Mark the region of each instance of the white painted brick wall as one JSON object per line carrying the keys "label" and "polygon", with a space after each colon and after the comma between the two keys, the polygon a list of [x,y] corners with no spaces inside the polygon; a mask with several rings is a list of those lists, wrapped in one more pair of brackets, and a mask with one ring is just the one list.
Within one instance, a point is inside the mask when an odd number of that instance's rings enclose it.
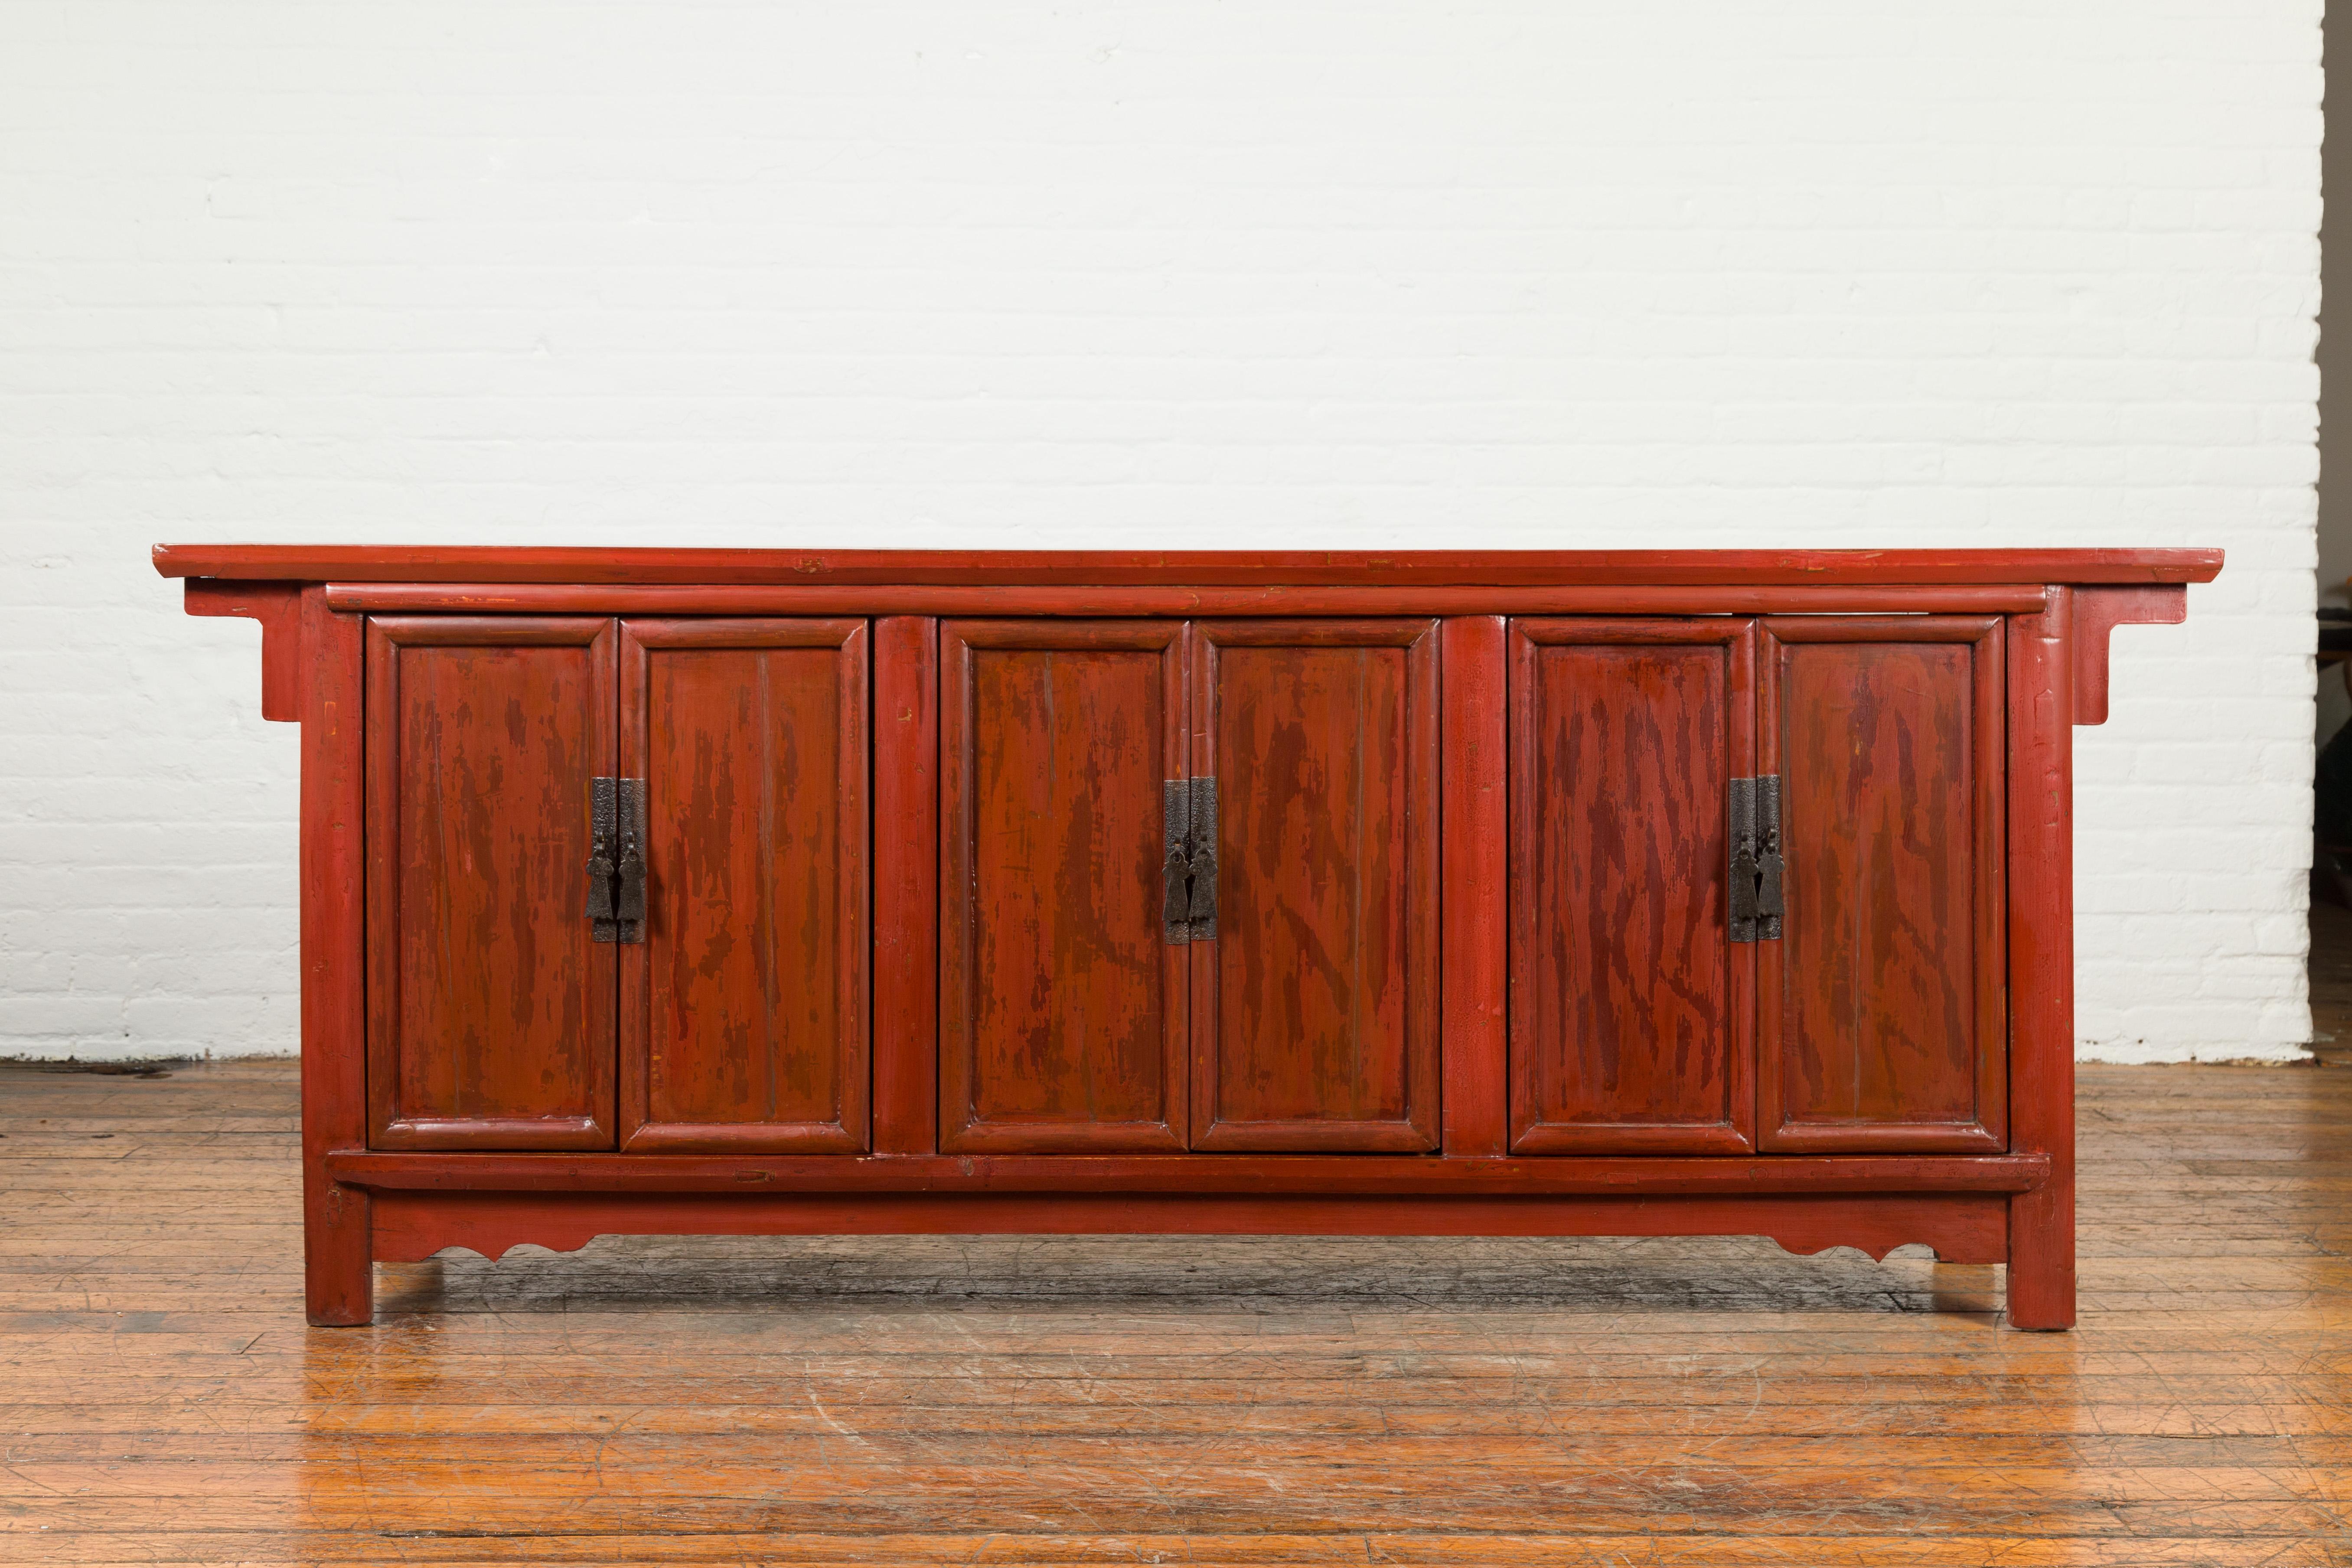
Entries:
{"label": "white painted brick wall", "polygon": [[2080,1027],[2086,1053],[2113,1058],[2284,1056],[2306,1037],[2302,901],[2308,838],[2320,0],[1372,0],[1369,3],[951,3],[0,4],[0,1056],[277,1052],[295,1046],[296,731],[258,720],[255,627],[184,619],[144,553],[159,539],[1003,545],[2225,545],[2231,563],[2180,627],[2118,632],[2113,722],[2079,735]]}

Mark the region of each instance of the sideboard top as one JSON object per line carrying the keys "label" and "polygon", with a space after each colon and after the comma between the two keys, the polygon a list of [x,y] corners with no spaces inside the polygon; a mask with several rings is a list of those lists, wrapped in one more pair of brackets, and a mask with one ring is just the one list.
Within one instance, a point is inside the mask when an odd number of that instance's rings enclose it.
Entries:
{"label": "sideboard top", "polygon": [[2210,582],[2222,567],[2223,552],[2212,549],[1713,550],[1231,552],[701,549],[467,546],[193,544],[155,546],[153,562],[163,577],[299,582],[713,584],[965,584],[1128,586],[1488,586],[1784,584],[2172,584]]}

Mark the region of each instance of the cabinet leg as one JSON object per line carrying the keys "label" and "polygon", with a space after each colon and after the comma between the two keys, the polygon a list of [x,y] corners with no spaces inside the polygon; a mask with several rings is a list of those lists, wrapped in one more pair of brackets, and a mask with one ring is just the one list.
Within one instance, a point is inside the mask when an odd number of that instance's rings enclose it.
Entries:
{"label": "cabinet leg", "polygon": [[306,1316],[312,1326],[366,1326],[373,1320],[373,1266],[369,1194],[363,1189],[343,1185],[315,1177],[306,1207]]}
{"label": "cabinet leg", "polygon": [[2016,1194],[2010,1200],[2006,1316],[2011,1329],[2051,1331],[2073,1327],[2076,1320],[2075,1252],[2072,1183],[2054,1179],[2038,1190]]}

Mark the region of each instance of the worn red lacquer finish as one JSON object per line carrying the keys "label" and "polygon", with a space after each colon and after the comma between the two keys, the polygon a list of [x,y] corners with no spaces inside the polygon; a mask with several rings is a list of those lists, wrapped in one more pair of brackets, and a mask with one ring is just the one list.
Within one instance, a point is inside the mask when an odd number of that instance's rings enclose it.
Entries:
{"label": "worn red lacquer finish", "polygon": [[373,1143],[385,1148],[609,1149],[614,1141],[614,946],[594,943],[582,912],[590,846],[592,778],[615,773],[614,623],[601,619],[498,617],[373,618],[368,629],[368,1045]]}
{"label": "worn red lacquer finish", "polygon": [[938,915],[940,750],[937,622],[928,617],[886,616],[874,623],[873,813],[883,830],[874,834],[873,1146],[878,1153],[911,1155],[932,1154],[938,1148]]}
{"label": "worn red lacquer finish", "polygon": [[337,1182],[325,1168],[331,1154],[365,1146],[370,1121],[363,1042],[367,1027],[365,987],[363,668],[362,619],[329,611],[320,586],[299,589],[299,654],[288,654],[302,740],[300,845],[301,1079],[306,1298],[310,1321],[325,1325],[365,1324],[372,1317],[371,1193],[366,1185]]}
{"label": "worn red lacquer finish", "polygon": [[2003,1198],[1993,1193],[1879,1194],[1867,1203],[1844,1195],[1748,1194],[1688,1197],[1506,1197],[1395,1194],[1378,1196],[1131,1194],[641,1194],[390,1191],[377,1196],[377,1256],[386,1260],[417,1260],[452,1245],[496,1258],[524,1242],[569,1251],[605,1234],[1128,1234],[1444,1236],[1762,1235],[1800,1254],[1846,1245],[1882,1258],[1897,1246],[1926,1243],[1946,1262],[1990,1263],[2002,1257]]}
{"label": "worn red lacquer finish", "polygon": [[2206,549],[1716,550],[1135,551],[637,549],[593,547],[204,544],[155,546],[153,562],[163,576],[320,582],[588,583],[709,586],[754,583],[870,586],[898,584],[1003,586],[1307,586],[1486,585],[1519,590],[1579,584],[1631,589],[1706,584],[1750,587],[1836,584],[1965,586],[1988,584],[2178,584],[2210,581],[2222,566],[2222,552]]}
{"label": "worn red lacquer finish", "polygon": [[[310,1321],[368,1321],[372,1260],[583,1241],[601,1232],[1048,1231],[1507,1235],[1757,1233],[1800,1250],[1925,1242],[1950,1260],[2009,1262],[2011,1324],[2062,1329],[2074,1319],[2070,724],[2104,718],[2112,627],[2178,620],[2220,555],[2194,551],[1248,553],[644,552],[196,546],[158,550],[194,612],[260,621],[265,714],[303,723],[304,1200]],[[644,942],[596,942],[587,911],[591,781],[641,779],[648,801]],[[1782,927],[1732,938],[1727,790],[1748,777],[1780,784],[1786,871]],[[1214,841],[1171,847],[1166,801],[1218,796]]]}
{"label": "worn red lacquer finish", "polygon": [[[1588,584],[1432,586],[1412,583],[1349,587],[1314,584],[1219,586],[1046,584],[1027,586],[903,583],[850,585],[794,583],[656,585],[643,584],[336,582],[326,587],[331,608],[383,613],[523,613],[823,616],[835,615],[1219,617],[1626,614],[1691,615],[1950,612],[2028,613],[2041,609],[2046,597],[2043,585],[1992,583],[1934,586],[1828,581],[1770,585],[1696,583],[1681,586],[1620,587]],[[2177,588],[2128,588],[2105,593],[2179,593]]]}
{"label": "worn red lacquer finish", "polygon": [[1507,1142],[1507,933],[1508,871],[1505,621],[1498,616],[1449,617],[1441,627],[1441,1052],[1443,1146],[1448,1156],[1500,1156]]}
{"label": "worn red lacquer finish", "polygon": [[[2008,945],[2011,1012],[2009,1095],[2011,1148],[2021,1156],[2048,1159],[2052,1177],[2015,1194],[2009,1205],[2009,1321],[2021,1328],[2052,1330],[2068,1328],[2075,1321],[2074,994],[2071,743],[2074,695],[2086,682],[2086,662],[2097,665],[2095,684],[2104,698],[2106,681],[2104,637],[2118,616],[2099,626],[2095,660],[2074,638],[2074,615],[2084,598],[2114,592],[2058,587],[2042,613],[2013,619],[2008,631]],[[2178,621],[2184,612],[2176,601],[2142,605],[2154,622]]]}
{"label": "worn red lacquer finish", "polygon": [[2002,621],[1996,617],[1768,619],[1759,768],[1782,781],[1788,910],[1784,940],[1762,944],[1759,1121],[1763,1148],[1791,1151],[1984,1150],[2006,1148]]}

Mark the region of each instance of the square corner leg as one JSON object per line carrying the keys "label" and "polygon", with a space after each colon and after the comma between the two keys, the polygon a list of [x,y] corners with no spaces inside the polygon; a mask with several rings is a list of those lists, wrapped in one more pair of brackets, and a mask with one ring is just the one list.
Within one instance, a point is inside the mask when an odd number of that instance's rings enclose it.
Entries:
{"label": "square corner leg", "polygon": [[373,1291],[370,1198],[366,1190],[330,1182],[320,1178],[306,1205],[305,1249],[306,1318],[312,1326],[365,1326],[372,1322]]}
{"label": "square corner leg", "polygon": [[2010,1202],[2006,1318],[2010,1328],[2031,1331],[2056,1331],[2073,1328],[2076,1320],[2074,1215],[2071,1180],[2053,1179],[2037,1190],[2013,1195]]}

